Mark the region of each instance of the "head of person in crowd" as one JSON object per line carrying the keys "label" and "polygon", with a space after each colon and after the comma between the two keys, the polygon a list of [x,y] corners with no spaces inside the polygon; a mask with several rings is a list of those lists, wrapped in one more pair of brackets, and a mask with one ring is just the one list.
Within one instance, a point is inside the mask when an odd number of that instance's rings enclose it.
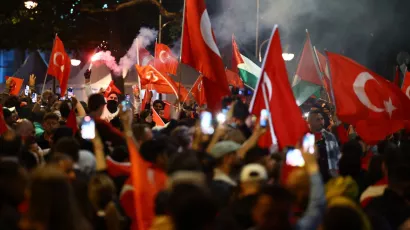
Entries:
{"label": "head of person in crowd", "polygon": [[185,150],[185,151],[178,153],[175,154],[170,158],[169,163],[168,172],[167,170],[168,175],[171,175],[179,171],[201,172],[202,172],[202,165],[195,151],[191,150]]}
{"label": "head of person in crowd", "polygon": [[328,207],[325,213],[323,219],[321,229],[326,230],[336,230],[349,229],[368,230],[372,229],[369,221],[365,214],[356,203],[352,200],[342,196],[338,196],[340,197],[335,197],[328,201]]}
{"label": "head of person in crowd", "polygon": [[38,110],[40,111],[33,111],[31,114],[31,121],[32,119],[33,123],[37,123],[41,124],[43,123],[43,119],[46,113],[47,112],[43,109]]}
{"label": "head of person in crowd", "polygon": [[153,134],[151,129],[148,125],[144,124],[134,124],[132,127],[133,134],[137,142],[140,144],[144,143],[146,141],[152,140],[153,138]]}
{"label": "head of person in crowd", "polygon": [[53,155],[54,153],[58,153],[67,155],[71,157],[71,158],[74,162],[78,162],[79,161],[79,157],[80,145],[77,140],[72,137],[62,136],[64,137],[57,137],[54,140],[54,135],[53,138],[54,142],[49,154]]}
{"label": "head of person in crowd", "polygon": [[46,133],[49,137],[52,134],[53,130],[58,128],[59,126],[60,128],[59,117],[59,116],[54,113],[48,113],[44,116],[43,120],[43,124],[42,124],[44,129],[45,135]]}
{"label": "head of person in crowd", "polygon": [[188,149],[192,146],[193,140],[193,130],[189,128],[186,126],[177,126],[171,133],[171,137],[178,145],[180,147],[183,149]]}
{"label": "head of person in crowd", "polygon": [[243,144],[246,140],[246,138],[242,131],[236,128],[228,127],[226,132],[223,138],[223,140],[229,141],[233,141],[239,144]]}
{"label": "head of person in crowd", "polygon": [[232,118],[234,123],[239,126],[242,125],[244,125],[246,120],[249,116],[249,110],[248,106],[244,103],[242,101],[238,100],[232,105],[233,107],[233,111]]}
{"label": "head of person in crowd", "polygon": [[22,149],[22,138],[16,134],[12,131],[7,132],[7,133],[0,136],[0,158],[4,158],[5,157],[7,158],[11,157],[17,159],[17,158],[20,154]]}
{"label": "head of person in crowd", "polygon": [[278,154],[273,154],[275,155],[270,154],[270,150],[266,148],[261,148],[257,146],[249,150],[245,155],[244,160],[244,164],[248,164],[255,163],[260,164],[264,166],[268,173],[268,177],[271,179],[274,179],[278,177],[280,166],[280,155]]}
{"label": "head of person in crowd", "polygon": [[10,95],[4,103],[4,107],[11,108],[15,108],[17,111],[20,107],[20,103],[21,103],[20,99],[16,96]]}
{"label": "head of person in crowd", "polygon": [[181,183],[176,185],[175,185],[169,195],[168,212],[171,217],[174,229],[177,230],[184,230],[193,229],[202,230],[211,229],[215,218],[217,214],[217,208],[209,191],[205,188],[189,183]]}
{"label": "head of person in crowd", "polygon": [[14,107],[12,108],[3,107],[3,114],[6,124],[10,127],[14,127],[18,119],[18,114]]}
{"label": "head of person in crowd", "polygon": [[27,173],[23,167],[16,162],[8,161],[0,161],[0,195],[1,193],[0,200],[3,208],[7,204],[15,208],[25,199],[24,193],[29,180]]}
{"label": "head of person in crowd", "polygon": [[61,116],[63,120],[67,120],[68,117],[70,113],[73,108],[73,103],[69,100],[64,100],[63,102],[62,100],[59,110],[61,114]]}
{"label": "head of person in crowd", "polygon": [[165,137],[161,137],[156,139],[147,141],[142,144],[140,148],[140,153],[143,158],[147,161],[151,163],[155,166],[165,171],[167,171],[169,160],[171,156],[177,152],[177,147],[169,138]]}
{"label": "head of person in crowd", "polygon": [[104,108],[106,104],[106,102],[104,96],[101,94],[92,94],[88,99],[88,105],[89,111],[91,116],[98,118],[103,114]]}
{"label": "head of person in crowd", "polygon": [[54,152],[49,161],[49,165],[52,166],[57,169],[65,175],[70,181],[74,181],[76,179],[76,175],[74,167],[75,162],[73,160],[70,156],[62,153]]}
{"label": "head of person in crowd", "polygon": [[17,121],[16,130],[16,134],[20,136],[24,139],[30,138],[34,138],[35,134],[35,131],[34,126],[32,122],[26,119],[23,119],[18,122]]}
{"label": "head of person in crowd", "polygon": [[291,230],[292,228],[290,221],[291,215],[291,211],[293,198],[290,192],[282,187],[269,185],[262,189],[259,195],[255,205],[252,210],[252,217],[257,229],[265,230],[272,229]]}
{"label": "head of person in crowd", "polygon": [[72,187],[64,173],[54,167],[45,167],[39,168],[33,173],[29,189],[29,208],[25,217],[20,224],[20,229],[44,229],[67,230],[84,230],[89,229],[88,224],[79,211]]}
{"label": "head of person in crowd", "polygon": [[97,174],[92,177],[91,178],[88,185],[88,196],[91,203],[95,211],[96,212],[101,211],[105,211],[108,205],[113,202],[116,198],[116,190],[115,185],[114,183],[110,177],[104,174]]}
{"label": "head of person in crowd", "polygon": [[144,124],[148,124],[152,127],[156,125],[154,123],[153,125],[152,114],[151,116],[151,111],[147,110],[144,110],[140,112],[140,123]]}
{"label": "head of person in crowd", "polygon": [[253,164],[248,164],[243,167],[240,173],[240,179],[239,177],[240,185],[240,191],[241,189],[240,196],[243,197],[258,194],[260,191],[263,185],[267,182],[268,178],[268,175],[266,170],[264,166],[260,165],[261,164],[251,163]]}
{"label": "head of person in crowd", "polygon": [[117,93],[113,92],[110,92],[107,97],[107,101],[111,101],[109,100],[116,101],[117,103],[119,102],[119,98]]}
{"label": "head of person in crowd", "polygon": [[286,179],[285,186],[292,194],[293,195],[295,199],[295,203],[297,208],[302,211],[306,210],[309,201],[310,181],[309,175],[306,170],[305,168],[297,168],[292,170]]}
{"label": "head of person in crowd", "polygon": [[379,155],[374,155],[371,159],[369,164],[367,176],[367,180],[370,185],[374,184],[380,180],[384,177],[383,168],[383,157]]}
{"label": "head of person in crowd", "polygon": [[165,107],[165,103],[161,100],[155,100],[153,103],[153,108],[159,115],[162,109],[163,111]]}
{"label": "head of person in crowd", "polygon": [[343,145],[341,158],[339,161],[339,171],[340,175],[345,176],[351,176],[355,179],[361,172],[362,171],[361,166],[362,146],[360,144],[357,140],[351,140],[349,141]]}
{"label": "head of person in crowd", "polygon": [[312,110],[314,111],[310,111],[308,117],[308,122],[311,132],[314,133],[320,132],[325,126],[324,118],[322,114],[319,110]]}
{"label": "head of person in crowd", "polygon": [[222,171],[226,174],[229,174],[231,171],[235,166],[236,165],[240,163],[240,159],[237,153],[238,150],[240,149],[241,145],[235,142],[231,141],[223,141],[216,143],[211,150],[211,155],[215,160],[215,164],[216,168]]}

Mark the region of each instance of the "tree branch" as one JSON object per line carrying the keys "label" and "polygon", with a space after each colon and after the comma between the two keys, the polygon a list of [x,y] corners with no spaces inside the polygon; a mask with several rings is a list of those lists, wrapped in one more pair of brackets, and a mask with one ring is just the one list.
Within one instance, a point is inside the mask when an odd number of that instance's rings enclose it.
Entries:
{"label": "tree branch", "polygon": [[178,18],[182,17],[182,14],[178,12],[170,12],[165,9],[161,3],[157,0],[131,0],[128,2],[122,3],[117,5],[113,8],[107,9],[93,9],[83,8],[79,10],[83,12],[94,13],[115,12],[122,10],[122,9],[130,7],[138,4],[145,3],[150,3],[156,5],[160,12],[160,13],[163,17],[172,18]]}

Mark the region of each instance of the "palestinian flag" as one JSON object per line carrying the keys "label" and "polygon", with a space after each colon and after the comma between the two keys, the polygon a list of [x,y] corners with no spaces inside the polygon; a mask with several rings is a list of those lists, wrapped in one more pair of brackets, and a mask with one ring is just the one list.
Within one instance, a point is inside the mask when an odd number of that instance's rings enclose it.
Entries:
{"label": "palestinian flag", "polygon": [[245,85],[253,90],[256,88],[256,85],[261,72],[261,68],[249,59],[240,53],[234,37],[232,37],[233,56],[232,57],[232,70],[237,73],[238,73],[242,80],[244,84]]}

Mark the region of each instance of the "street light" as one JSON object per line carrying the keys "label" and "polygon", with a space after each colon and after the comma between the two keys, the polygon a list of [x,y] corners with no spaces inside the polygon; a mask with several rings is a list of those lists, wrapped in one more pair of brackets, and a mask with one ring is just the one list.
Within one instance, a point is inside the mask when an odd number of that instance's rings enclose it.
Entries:
{"label": "street light", "polygon": [[[262,62],[262,50],[265,44],[269,44],[267,43],[271,40],[270,39],[266,39],[268,40],[263,41],[260,46],[259,49],[259,62]],[[292,53],[283,53],[282,56],[285,61],[289,61],[293,60],[295,55]]]}
{"label": "street light", "polygon": [[25,1],[24,4],[25,7],[30,10],[35,8],[39,5],[38,4],[35,0],[27,0],[29,1]]}
{"label": "street light", "polygon": [[75,59],[71,59],[71,65],[74,66],[79,66],[81,64],[81,60]]}
{"label": "street light", "polygon": [[289,61],[293,60],[293,59],[295,55],[292,53],[283,53],[282,56],[285,61]]}

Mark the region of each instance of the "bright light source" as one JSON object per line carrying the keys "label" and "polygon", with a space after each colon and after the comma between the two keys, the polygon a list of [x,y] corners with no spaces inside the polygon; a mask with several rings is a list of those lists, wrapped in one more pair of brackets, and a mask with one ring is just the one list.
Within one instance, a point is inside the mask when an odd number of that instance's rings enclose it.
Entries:
{"label": "bright light source", "polygon": [[79,66],[81,64],[81,60],[75,59],[71,59],[71,65],[74,66]]}
{"label": "bright light source", "polygon": [[308,117],[309,116],[309,112],[305,112],[307,113],[304,113],[304,117]]}
{"label": "bright light source", "polygon": [[295,55],[292,53],[283,53],[282,56],[285,61],[289,61],[293,60],[293,59]]}
{"label": "bright light source", "polygon": [[39,5],[38,4],[36,1],[30,0],[29,1],[25,1],[24,4],[25,7],[30,10],[35,8]]}
{"label": "bright light source", "polygon": [[225,122],[226,120],[226,115],[222,113],[218,113],[220,114],[217,114],[216,118],[219,124],[221,124]]}
{"label": "bright light source", "polygon": [[108,8],[108,4],[104,4],[102,8],[103,9],[107,9]]}
{"label": "bright light source", "polygon": [[101,53],[99,52],[95,54],[91,57],[91,61],[94,62],[101,59]]}

